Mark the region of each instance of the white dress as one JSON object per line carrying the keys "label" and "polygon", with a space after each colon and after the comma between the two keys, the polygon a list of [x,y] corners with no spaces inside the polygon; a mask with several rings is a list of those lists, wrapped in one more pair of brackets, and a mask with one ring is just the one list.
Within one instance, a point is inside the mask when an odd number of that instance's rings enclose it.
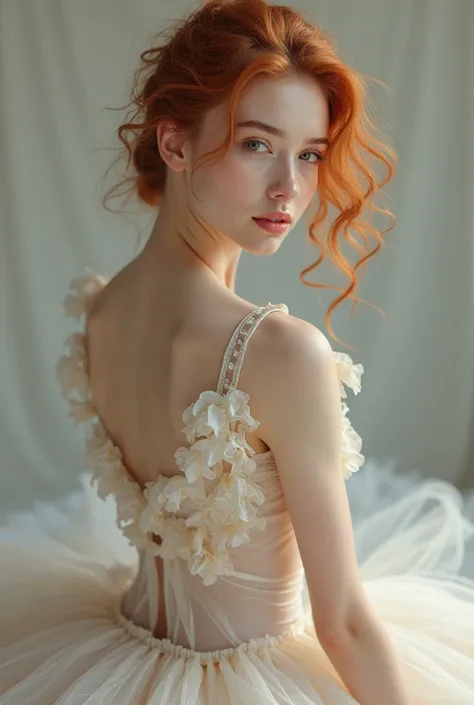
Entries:
{"label": "white dress", "polygon": [[[259,425],[251,415],[248,395],[238,389],[238,379],[247,343],[261,320],[274,312],[289,313],[285,303],[255,308],[237,327],[227,346],[217,390],[205,390],[183,415],[186,444],[175,453],[180,473],[171,479],[161,476],[143,488],[133,480],[95,411],[90,399],[83,320],[96,293],[106,284],[106,279],[90,271],[74,281],[65,303],[67,313],[82,320],[80,330],[68,338],[69,353],[58,361],[58,376],[73,419],[86,425],[86,456],[99,497],[115,498],[120,536],[115,554],[109,541],[74,542],[52,538],[5,527],[0,532],[0,705],[355,705],[317,640],[305,588],[304,572],[272,452],[256,454],[246,441],[246,433]],[[474,528],[462,514],[454,489],[442,482],[427,482],[414,489],[408,496],[358,525],[356,540],[372,542],[360,569],[366,592],[389,633],[415,705],[474,705],[474,582],[459,575],[464,545]],[[347,420],[346,387],[358,394],[363,369],[343,353],[335,353],[340,380],[343,426],[342,449],[347,479],[362,466],[361,439]],[[154,638],[156,624],[166,615],[167,639]],[[158,569],[162,574],[163,594],[159,594]]]}

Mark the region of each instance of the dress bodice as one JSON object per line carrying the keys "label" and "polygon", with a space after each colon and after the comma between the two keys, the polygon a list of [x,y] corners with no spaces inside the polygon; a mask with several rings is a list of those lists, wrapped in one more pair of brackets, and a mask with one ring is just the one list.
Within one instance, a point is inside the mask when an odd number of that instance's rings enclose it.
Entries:
{"label": "dress bodice", "polygon": [[[175,457],[180,473],[172,477],[159,476],[142,488],[127,470],[120,449],[112,441],[94,407],[89,386],[85,326],[67,338],[68,354],[61,357],[57,366],[58,378],[73,420],[87,424],[86,459],[99,495],[104,498],[113,494],[117,505],[117,525],[141,556],[138,584],[127,610],[134,613],[142,624],[153,631],[159,616],[157,559],[161,559],[164,593],[161,597],[161,609],[165,610],[169,636],[174,642],[193,647],[221,648],[250,637],[272,624],[277,629],[286,627],[294,621],[300,605],[303,570],[272,452],[256,453],[246,440],[246,434],[256,429],[260,423],[250,415],[249,395],[238,388],[239,376],[248,343],[259,324],[273,312],[289,313],[286,304],[269,304],[254,309],[239,322],[226,347],[216,390],[205,390],[183,413],[185,444],[176,450]],[[345,386],[359,394],[363,368],[344,353],[335,353],[340,384],[342,425],[341,447],[346,478],[360,468],[365,458],[361,454],[361,440],[348,421]],[[89,270],[85,276],[74,279],[64,305],[68,316],[85,319],[95,296],[107,283],[107,279]],[[239,605],[246,616],[246,629],[239,623]],[[230,604],[235,619],[229,618]]]}

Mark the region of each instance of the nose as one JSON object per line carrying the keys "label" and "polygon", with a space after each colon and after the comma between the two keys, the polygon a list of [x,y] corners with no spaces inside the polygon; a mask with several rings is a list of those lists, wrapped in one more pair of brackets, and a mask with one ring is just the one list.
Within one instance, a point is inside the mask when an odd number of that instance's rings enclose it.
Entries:
{"label": "nose", "polygon": [[274,181],[268,191],[268,195],[272,200],[280,202],[289,202],[298,196],[300,192],[300,187],[294,169],[291,165],[286,165],[281,169],[280,173]]}

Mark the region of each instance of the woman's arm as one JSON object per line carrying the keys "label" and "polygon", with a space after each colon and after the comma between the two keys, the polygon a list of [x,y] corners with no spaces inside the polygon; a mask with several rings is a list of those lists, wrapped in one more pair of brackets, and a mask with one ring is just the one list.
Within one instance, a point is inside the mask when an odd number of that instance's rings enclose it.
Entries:
{"label": "woman's arm", "polygon": [[341,444],[341,397],[334,353],[325,335],[309,323],[293,317],[274,316],[266,322],[265,337],[254,363],[263,370],[258,379],[255,397],[260,437],[268,444],[274,455],[304,566],[316,632],[322,646],[352,696],[363,705],[407,705],[409,699],[400,675],[390,640],[367,599],[359,577],[349,505],[343,474]]}

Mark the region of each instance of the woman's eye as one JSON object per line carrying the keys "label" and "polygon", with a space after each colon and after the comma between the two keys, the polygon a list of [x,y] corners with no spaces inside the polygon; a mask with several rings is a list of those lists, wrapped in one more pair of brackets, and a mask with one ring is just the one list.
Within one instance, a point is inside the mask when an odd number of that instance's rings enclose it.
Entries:
{"label": "woman's eye", "polygon": [[262,145],[266,147],[267,146],[263,141],[254,139],[252,139],[244,142],[244,144],[247,150],[251,152],[257,152],[257,150],[251,149],[247,146],[252,144],[257,145]]}
{"label": "woman's eye", "polygon": [[[308,151],[303,154],[306,154],[313,155],[317,158],[312,162],[308,162],[311,163],[316,163],[316,164],[322,161],[323,160],[323,156],[320,152],[312,151]],[[304,161],[310,161],[305,159]]]}
{"label": "woman's eye", "polygon": [[[268,149],[266,143],[261,140],[251,139],[252,140],[247,140],[243,143],[246,151],[257,154],[260,153],[258,149],[251,148],[251,145],[262,145]],[[324,159],[321,153],[314,151],[307,151],[302,154],[307,155],[315,155],[315,160],[311,161],[307,159],[302,160],[310,163],[317,164]]]}

